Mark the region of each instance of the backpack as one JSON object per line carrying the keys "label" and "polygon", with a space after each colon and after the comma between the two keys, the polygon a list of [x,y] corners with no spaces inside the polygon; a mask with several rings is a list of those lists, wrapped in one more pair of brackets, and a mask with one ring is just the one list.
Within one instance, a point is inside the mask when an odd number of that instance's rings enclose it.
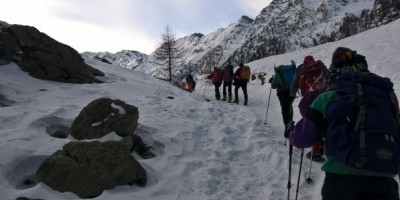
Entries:
{"label": "backpack", "polygon": [[186,82],[194,82],[193,76],[190,74],[189,73],[186,77]]}
{"label": "backpack", "polygon": [[250,71],[250,67],[248,66],[243,66],[241,69],[240,74],[240,78],[244,80],[250,80],[250,76],[251,72]]}
{"label": "backpack", "polygon": [[277,68],[275,66],[274,69],[275,73],[277,77],[279,86],[285,91],[290,91],[291,87],[291,84],[295,74],[296,69],[295,64],[292,63],[291,65],[283,65],[279,66],[279,69],[281,73],[279,73]]}
{"label": "backpack", "polygon": [[327,145],[326,154],[335,156],[338,162],[350,170],[352,170],[362,175],[373,176],[392,176],[398,173],[400,164],[400,134],[399,111],[397,103],[397,99],[394,93],[393,84],[388,78],[383,78],[371,73],[348,73],[339,77],[336,83],[336,92],[339,98],[331,101],[328,106],[327,111],[327,117],[328,123],[326,141]]}
{"label": "backpack", "polygon": [[212,73],[212,74],[211,78],[213,83],[221,83],[222,81],[222,70],[218,68],[216,68]]}
{"label": "backpack", "polygon": [[302,65],[304,66],[300,68],[298,72],[298,86],[300,90],[302,95],[306,92],[310,91],[312,86],[316,83],[317,79],[323,74],[324,68],[324,64],[319,60],[307,65]]}
{"label": "backpack", "polygon": [[232,82],[234,73],[233,70],[233,66],[230,65],[224,68],[222,77],[225,82]]}

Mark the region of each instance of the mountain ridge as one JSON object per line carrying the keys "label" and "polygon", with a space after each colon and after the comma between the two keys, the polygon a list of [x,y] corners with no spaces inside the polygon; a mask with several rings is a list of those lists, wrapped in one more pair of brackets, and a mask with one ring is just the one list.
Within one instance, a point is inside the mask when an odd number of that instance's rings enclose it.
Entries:
{"label": "mountain ridge", "polygon": [[[395,0],[324,0],[317,2],[309,0],[274,0],[253,19],[243,15],[238,21],[205,35],[197,33],[177,39],[178,48],[181,52],[182,58],[180,62],[182,66],[176,66],[174,70],[175,79],[182,80],[183,75],[191,71],[197,74],[208,73],[211,67],[231,64],[236,65],[241,62],[245,63],[270,56],[289,52],[339,40],[359,33],[369,29],[383,25],[400,18],[400,2]],[[164,78],[169,75],[155,64],[153,53],[141,59],[142,63],[130,69],[138,70],[152,75],[159,78]],[[210,62],[210,54],[215,62]]]}

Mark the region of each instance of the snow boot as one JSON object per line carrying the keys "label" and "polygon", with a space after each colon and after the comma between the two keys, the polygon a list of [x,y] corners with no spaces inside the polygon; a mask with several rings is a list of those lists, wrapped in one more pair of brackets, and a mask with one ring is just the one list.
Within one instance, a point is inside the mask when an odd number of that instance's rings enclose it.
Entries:
{"label": "snow boot", "polygon": [[[318,162],[324,162],[325,160],[320,153],[313,153],[312,158],[313,161]],[[311,156],[312,152],[310,152],[306,154],[306,157],[309,159],[311,159]]]}

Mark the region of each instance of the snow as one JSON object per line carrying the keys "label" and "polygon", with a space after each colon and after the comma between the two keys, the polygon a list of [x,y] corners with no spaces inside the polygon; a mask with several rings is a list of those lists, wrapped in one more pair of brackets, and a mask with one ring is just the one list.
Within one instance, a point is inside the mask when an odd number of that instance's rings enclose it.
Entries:
{"label": "snow", "polygon": [[[67,143],[76,140],[70,136],[65,139],[52,138],[49,134],[49,126],[69,127],[82,109],[93,100],[104,97],[119,99],[137,107],[139,111],[139,125],[135,132],[148,144],[153,146],[156,157],[144,160],[136,154],[132,154],[146,170],[148,177],[147,185],[143,188],[135,186],[121,186],[104,192],[95,200],[124,199],[168,200],[254,200],[269,199],[280,200],[287,199],[288,167],[289,160],[288,147],[284,145],[283,126],[278,99],[273,90],[270,98],[267,124],[264,123],[270,89],[269,84],[261,85],[259,80],[252,81],[248,87],[249,92],[249,106],[243,106],[243,94],[239,91],[241,104],[237,105],[214,100],[213,88],[199,80],[195,92],[189,93],[142,73],[114,66],[95,60],[87,60],[88,64],[104,72],[106,76],[100,78],[105,84],[69,84],[35,79],[19,69],[15,64],[0,65],[0,102],[10,105],[0,108],[0,193],[3,199],[14,199],[21,196],[44,199],[80,199],[74,193],[58,193],[42,183],[23,184],[24,180],[33,178],[36,170],[43,160]],[[246,64],[251,67],[253,72],[268,72],[267,79],[272,75],[272,66],[289,63],[292,58],[299,64],[305,55],[312,55],[329,66],[332,52],[339,46],[349,47],[366,56],[371,71],[383,76],[391,78],[395,85],[396,94],[399,94],[400,77],[398,72],[400,44],[400,39],[397,34],[400,30],[400,19],[389,24],[340,41],[259,60]],[[320,192],[325,174],[320,169],[321,163],[312,163],[311,176],[315,183],[309,184],[305,181],[309,174],[310,160],[304,159],[300,182],[299,199],[321,199]],[[291,199],[295,197],[301,150],[295,148],[292,162]],[[297,106],[299,99],[294,102],[295,120],[300,120]],[[100,140],[114,140],[118,137],[113,132]],[[175,99],[167,99],[170,95]],[[205,98],[212,99],[208,103]]]}

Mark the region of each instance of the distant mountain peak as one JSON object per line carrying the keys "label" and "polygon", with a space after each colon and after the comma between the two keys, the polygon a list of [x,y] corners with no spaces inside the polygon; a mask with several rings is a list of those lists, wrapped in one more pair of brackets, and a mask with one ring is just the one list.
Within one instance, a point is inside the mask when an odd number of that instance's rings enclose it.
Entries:
{"label": "distant mountain peak", "polygon": [[191,37],[195,37],[200,38],[204,36],[204,34],[200,33],[194,33],[189,36]]}
{"label": "distant mountain peak", "polygon": [[239,22],[246,23],[253,23],[254,20],[251,18],[247,16],[244,15],[240,17],[242,18],[239,19]]}

